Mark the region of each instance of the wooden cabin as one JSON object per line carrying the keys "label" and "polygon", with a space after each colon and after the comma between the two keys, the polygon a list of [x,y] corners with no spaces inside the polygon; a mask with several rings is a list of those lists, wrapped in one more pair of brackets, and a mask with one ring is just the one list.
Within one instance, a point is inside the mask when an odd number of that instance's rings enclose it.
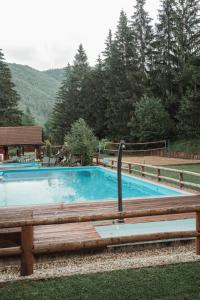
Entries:
{"label": "wooden cabin", "polygon": [[18,148],[17,149],[18,156],[22,155],[26,152],[35,152],[36,154],[36,158],[40,160],[41,152],[41,146],[43,146],[44,145],[43,140],[43,128],[40,126],[19,126],[17,127],[0,127],[0,160],[4,161],[9,159],[9,148],[14,147]]}

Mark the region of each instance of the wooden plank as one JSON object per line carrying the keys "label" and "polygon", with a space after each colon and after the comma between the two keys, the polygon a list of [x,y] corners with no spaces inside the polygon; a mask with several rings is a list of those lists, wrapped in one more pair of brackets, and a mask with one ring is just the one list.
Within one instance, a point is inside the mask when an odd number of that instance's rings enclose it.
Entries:
{"label": "wooden plank", "polygon": [[161,233],[147,234],[130,236],[126,236],[106,238],[101,238],[94,240],[89,240],[81,242],[62,243],[40,244],[35,245],[34,252],[35,253],[49,253],[53,252],[72,251],[83,249],[94,249],[106,247],[110,245],[117,245],[131,243],[151,241],[165,240],[179,238],[179,239],[186,238],[196,237],[197,235],[196,231],[185,231],[183,232],[171,232]]}
{"label": "wooden plank", "polygon": [[5,223],[0,223],[0,228],[4,228],[33,225],[35,226],[42,225],[60,224],[69,223],[77,223],[94,221],[122,219],[127,218],[135,218],[149,216],[177,214],[187,213],[194,212],[200,212],[200,205],[190,205],[188,206],[183,206],[171,208],[144,209],[140,210],[129,211],[117,212],[108,212],[103,214],[85,215],[68,216],[64,215],[60,216],[54,216],[46,218],[40,217],[33,219],[29,219],[22,221],[14,220],[8,221]]}
{"label": "wooden plank", "polygon": [[22,253],[21,247],[19,246],[17,247],[1,248],[0,249],[0,257],[8,256],[12,256],[19,255]]}
{"label": "wooden plank", "polygon": [[100,237],[96,230],[95,229],[94,225],[90,223],[73,223],[75,224],[71,224],[51,225],[35,227],[34,232],[34,243],[54,242],[59,240],[60,242],[67,241],[81,241],[89,239],[95,239]]}
{"label": "wooden plank", "polygon": [[33,226],[24,226],[22,227],[21,240],[21,246],[22,250],[21,261],[21,276],[27,276],[33,274],[33,266],[34,262],[33,249]]}
{"label": "wooden plank", "polygon": [[[12,214],[11,220],[0,218],[0,228],[19,227],[26,225],[47,225],[54,224],[56,221],[58,224],[65,223],[86,222],[92,221],[110,219],[120,218],[120,216],[117,212],[117,201],[109,201],[105,203],[91,203],[68,205],[66,204],[63,209],[58,210],[54,211],[49,211],[48,215],[43,215],[43,209],[41,208],[40,212],[34,213],[32,218],[26,218],[18,220],[18,218],[14,218]],[[140,217],[145,216],[150,212],[151,216],[155,209],[157,214],[162,214],[160,215],[175,213],[173,214],[180,213],[195,212],[195,208],[198,211],[200,208],[200,195],[194,195],[196,196],[173,197],[162,198],[130,200],[123,200],[124,208],[123,218],[130,217]],[[147,210],[146,212],[143,210]]]}

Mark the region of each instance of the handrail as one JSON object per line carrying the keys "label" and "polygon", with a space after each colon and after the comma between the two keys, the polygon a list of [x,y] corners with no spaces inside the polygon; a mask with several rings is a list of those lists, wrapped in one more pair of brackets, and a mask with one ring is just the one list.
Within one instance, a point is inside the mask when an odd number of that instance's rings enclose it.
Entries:
{"label": "handrail", "polygon": [[[21,255],[21,275],[25,276],[33,274],[34,258],[34,254],[41,253],[48,253],[53,252],[66,251],[104,247],[111,245],[138,242],[165,240],[175,238],[187,238],[196,237],[196,253],[200,256],[200,205],[188,205],[188,206],[153,209],[146,209],[135,211],[129,211],[105,213],[103,214],[77,216],[71,217],[64,215],[60,217],[42,218],[29,218],[22,220],[13,220],[0,223],[0,228],[11,228],[17,226],[22,226],[21,235],[21,247],[0,248],[0,256],[17,255]],[[99,238],[92,240],[86,240],[79,242],[65,242],[67,243],[60,242],[36,244],[34,246],[33,233],[33,226],[44,225],[70,223],[75,223],[93,221],[113,219],[137,218],[147,216],[167,215],[172,214],[190,213],[191,212],[196,212],[196,231],[161,232],[150,234],[143,234],[124,236],[105,238]]]}
{"label": "handrail", "polygon": [[92,215],[74,216],[70,216],[66,215],[49,217],[37,217],[37,216],[25,218],[21,220],[14,220],[4,221],[0,222],[0,229],[19,227],[28,226],[32,226],[51,225],[60,224],[77,223],[90,222],[108,220],[122,219],[131,218],[137,218],[151,216],[178,214],[187,213],[200,212],[200,205],[188,205],[186,206],[182,206],[171,208],[146,209],[129,211],[104,213]]}
{"label": "handrail", "polygon": [[[164,167],[162,166],[156,166],[148,164],[134,163],[132,162],[122,161],[122,163],[127,164],[135,165],[138,166],[142,166],[154,169],[158,169],[166,171],[174,172],[178,173],[176,172],[180,173],[180,172],[187,175],[191,175],[195,176],[200,177],[200,173],[191,172],[189,171],[176,169]],[[110,159],[110,161],[112,161],[116,162],[118,160]]]}
{"label": "handrail", "polygon": [[[147,176],[155,178],[159,181],[163,180],[162,179],[176,183],[179,183],[180,188],[182,188],[185,186],[199,188],[200,190],[200,184],[186,181],[184,181],[184,175],[188,175],[196,177],[200,177],[200,173],[198,173],[182,170],[164,167],[162,166],[157,166],[146,164],[136,163],[124,161],[122,161],[122,169],[126,170],[130,173],[135,172],[140,174],[144,177],[145,176]],[[116,160],[114,159],[108,159],[108,164],[100,160],[99,159],[97,163],[99,164],[99,161],[105,166],[113,168],[117,167],[115,166]],[[161,175],[161,171],[166,171],[174,173],[178,175],[179,175],[179,179],[171,178],[173,177],[165,176]],[[157,174],[148,172],[145,171],[145,168],[156,170],[157,170]],[[141,168],[138,170],[133,169],[133,166],[137,166]],[[125,168],[124,165],[128,165]]]}

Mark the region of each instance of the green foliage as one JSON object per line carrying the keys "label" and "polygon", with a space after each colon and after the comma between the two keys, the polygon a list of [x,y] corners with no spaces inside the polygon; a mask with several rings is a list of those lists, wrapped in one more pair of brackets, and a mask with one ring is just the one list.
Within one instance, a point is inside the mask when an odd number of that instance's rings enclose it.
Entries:
{"label": "green foliage", "polygon": [[175,115],[174,108],[171,106],[174,101],[175,83],[175,77],[176,59],[174,51],[174,17],[175,13],[174,8],[174,0],[161,0],[161,8],[159,11],[158,19],[159,21],[156,25],[156,32],[154,44],[154,50],[153,61],[154,67],[153,71],[151,75],[152,85],[153,94],[161,98],[166,107],[170,110],[172,109],[171,115],[173,116]]}
{"label": "green foliage", "polygon": [[152,141],[156,140],[165,139],[169,137],[171,126],[171,120],[160,99],[156,98],[144,97],[136,104],[135,113],[129,125],[131,128],[131,135],[134,140],[147,141]]}
{"label": "green foliage", "polygon": [[178,130],[180,136],[184,137],[193,138],[200,137],[200,57],[199,57],[189,63],[186,65],[182,73],[181,82],[182,86],[186,86],[186,90],[185,94],[181,100],[180,107],[178,112],[177,117],[179,121],[177,126]]}
{"label": "green foliage", "polygon": [[50,166],[50,161],[52,154],[52,145],[50,141],[48,139],[47,141],[46,139],[45,144],[46,151],[45,151],[48,158],[48,163]]}
{"label": "green foliage", "polygon": [[90,91],[87,84],[90,72],[90,68],[88,64],[87,57],[84,50],[82,45],[80,45],[77,53],[74,60],[73,66],[66,68],[65,77],[60,88],[57,96],[57,100],[54,106],[54,110],[53,114],[51,118],[51,126],[53,135],[56,142],[61,144],[63,143],[65,134],[70,130],[72,124],[81,117],[87,119],[87,116],[90,115],[90,111],[88,109],[88,99]]}
{"label": "green foliage", "polygon": [[29,108],[27,108],[25,113],[22,114],[22,125],[26,126],[35,125],[35,120]]}
{"label": "green foliage", "polygon": [[138,68],[145,80],[146,74],[151,68],[152,56],[152,44],[154,36],[153,31],[151,24],[151,19],[145,9],[146,0],[137,0],[136,2],[134,14],[133,13],[132,20],[133,40],[135,44],[137,59],[136,58]]}
{"label": "green foliage", "polygon": [[176,0],[174,3],[174,13],[175,11],[174,20],[174,34],[176,42],[174,45],[174,50],[178,59],[177,61],[177,65],[180,71],[182,71],[186,63],[194,56],[198,56],[200,53],[200,25],[199,4],[199,0]]}
{"label": "green foliage", "polygon": [[12,83],[12,78],[10,70],[8,66],[4,61],[4,56],[0,48],[0,126],[11,126],[20,125],[21,123],[21,112],[18,107],[19,102],[20,98],[15,89],[15,86],[13,82]]}
{"label": "green foliage", "polygon": [[84,120],[80,118],[80,119],[73,124],[69,133],[66,135],[65,140],[65,144],[69,149],[73,155],[78,155],[81,157],[82,165],[88,165],[92,163],[92,157],[91,159],[92,154],[96,151],[97,147],[97,140],[93,133],[93,132],[88,126]]}
{"label": "green foliage", "polygon": [[86,94],[84,111],[82,111],[82,117],[87,120],[87,124],[92,127],[95,134],[99,138],[105,137],[106,131],[106,116],[105,112],[107,108],[107,100],[105,96],[105,73],[103,63],[100,56],[95,67],[91,68],[89,72],[87,72],[87,76],[84,81],[83,88],[85,91],[84,93]]}
{"label": "green foliage", "polygon": [[189,139],[185,140],[181,140],[174,142],[170,145],[170,151],[179,152],[183,152],[195,154],[200,154],[200,139]]}
{"label": "green foliage", "polygon": [[190,138],[195,137],[200,137],[200,95],[198,92],[192,91],[188,91],[181,101],[181,104],[178,115],[179,121],[177,128],[178,126],[178,131],[181,137],[186,137]]}
{"label": "green foliage", "polygon": [[[116,141],[123,139],[128,141],[133,139],[140,140],[146,139],[151,140],[167,137],[169,138],[199,136],[199,121],[200,71],[199,67],[200,47],[200,21],[198,0],[161,0],[161,6],[158,16],[158,23],[153,27],[149,16],[145,9],[146,0],[137,0],[130,23],[124,11],[121,11],[115,34],[110,30],[105,44],[102,59],[100,57],[96,66],[92,68],[88,65],[87,56],[81,44],[78,50],[74,62],[65,75],[57,96],[57,100],[51,117],[48,123],[50,133],[56,143],[62,144],[65,136],[74,122],[80,118],[84,119],[100,139],[105,138]],[[143,124],[140,115],[144,117]],[[138,119],[136,123],[136,114]]]}
{"label": "green foliage", "polygon": [[138,89],[132,84],[132,71],[134,67],[135,50],[132,44],[132,35],[131,30],[128,25],[128,20],[126,14],[122,11],[120,15],[115,38],[113,40],[111,30],[109,33],[106,43],[106,49],[104,53],[105,82],[104,96],[106,100],[107,106],[105,111],[106,121],[105,123],[106,127],[106,136],[112,139],[118,140],[122,137],[128,140],[129,134],[127,126],[127,121],[130,120],[134,102],[136,101]]}

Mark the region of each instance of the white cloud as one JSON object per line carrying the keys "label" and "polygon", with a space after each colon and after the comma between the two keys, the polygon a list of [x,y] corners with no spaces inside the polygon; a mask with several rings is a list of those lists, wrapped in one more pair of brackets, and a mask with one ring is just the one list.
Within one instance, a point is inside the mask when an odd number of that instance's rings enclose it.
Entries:
{"label": "white cloud", "polygon": [[[133,7],[135,4],[135,0],[0,0],[1,13],[0,22],[0,48],[2,48],[6,57],[7,61],[12,62],[29,65],[36,68],[41,69],[60,67],[66,66],[67,62],[72,62],[79,44],[83,43],[89,59],[93,65],[96,60],[98,55],[104,48],[104,42],[107,36],[110,27],[114,32],[116,27],[121,9],[125,10],[129,17],[133,14]],[[159,0],[147,0],[147,8],[152,18],[156,17]]]}

